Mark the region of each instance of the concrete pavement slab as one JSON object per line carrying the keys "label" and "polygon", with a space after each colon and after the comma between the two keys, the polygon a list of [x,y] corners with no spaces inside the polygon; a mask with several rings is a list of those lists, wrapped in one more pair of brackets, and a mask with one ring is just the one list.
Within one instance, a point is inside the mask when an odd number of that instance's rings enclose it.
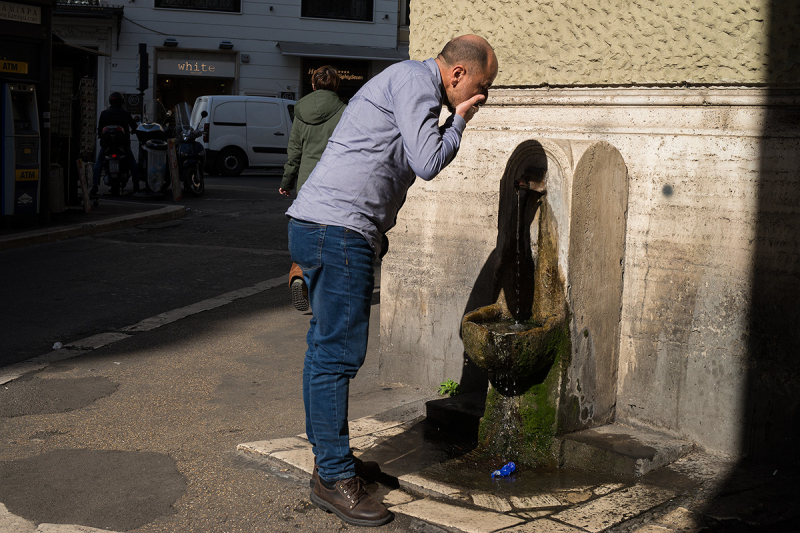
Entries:
{"label": "concrete pavement slab", "polygon": [[553,515],[555,519],[586,530],[592,533],[597,533],[620,523],[667,501],[675,495],[674,491],[641,484],[615,492],[596,500],[574,507]]}
{"label": "concrete pavement slab", "polygon": [[507,512],[512,510],[512,507],[506,499],[490,494],[473,494],[472,497],[473,503],[477,506],[492,510],[502,512]]}
{"label": "concrete pavement slab", "polygon": [[677,507],[677,508],[656,519],[655,522],[664,526],[683,533],[694,533],[702,527],[698,516],[693,512],[683,507]]}
{"label": "concrete pavement slab", "polygon": [[388,507],[398,506],[414,501],[414,497],[401,490],[390,490],[384,497],[382,503]]}
{"label": "concrete pavement slab", "polygon": [[541,519],[521,525],[505,530],[509,533],[585,533],[583,530],[564,524],[547,519]]}
{"label": "concrete pavement slab", "polygon": [[561,500],[549,494],[544,494],[542,495],[536,495],[528,497],[510,497],[510,501],[513,506],[518,509],[535,509],[551,507],[557,507],[563,505]]}
{"label": "concrete pavement slab", "polygon": [[402,487],[415,493],[420,494],[429,495],[435,497],[455,497],[461,495],[462,490],[458,487],[438,482],[416,474],[407,474],[399,477],[398,480]]}
{"label": "concrete pavement slab", "polygon": [[492,533],[522,523],[522,519],[499,513],[471,509],[453,505],[426,498],[390,508],[393,512],[405,514],[435,524],[458,529],[467,533]]}

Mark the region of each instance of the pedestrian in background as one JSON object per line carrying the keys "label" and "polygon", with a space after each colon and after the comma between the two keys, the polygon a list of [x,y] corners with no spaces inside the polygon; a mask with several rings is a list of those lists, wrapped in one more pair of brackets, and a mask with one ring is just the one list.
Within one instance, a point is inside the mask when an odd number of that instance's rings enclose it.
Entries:
{"label": "pedestrian in background", "polygon": [[[284,174],[279,190],[280,194],[289,197],[292,190],[300,190],[321,157],[329,139],[338,124],[346,105],[341,101],[336,93],[340,82],[339,74],[333,66],[325,65],[313,71],[311,81],[313,92],[300,99],[294,106],[294,119],[288,145],[288,160],[284,167]],[[309,307],[307,285],[303,277],[303,272],[296,263],[292,263],[289,283],[293,305],[300,311],[307,311]]]}
{"label": "pedestrian in background", "polygon": [[[482,37],[467,35],[451,40],[437,57],[421,61],[406,61],[394,64],[367,82],[349,103],[320,160],[289,210],[289,246],[292,258],[302,269],[308,286],[313,315],[307,336],[308,347],[304,361],[303,392],[306,415],[306,433],[313,448],[316,463],[311,501],[352,525],[379,526],[393,519],[389,509],[369,496],[364,488],[365,464],[355,459],[349,445],[348,412],[349,383],[365,360],[374,280],[373,262],[387,250],[386,232],[394,226],[398,212],[416,176],[429,181],[455,158],[466,124],[485,100],[498,70],[497,59],[490,45]],[[452,114],[441,127],[439,121],[443,103]]]}

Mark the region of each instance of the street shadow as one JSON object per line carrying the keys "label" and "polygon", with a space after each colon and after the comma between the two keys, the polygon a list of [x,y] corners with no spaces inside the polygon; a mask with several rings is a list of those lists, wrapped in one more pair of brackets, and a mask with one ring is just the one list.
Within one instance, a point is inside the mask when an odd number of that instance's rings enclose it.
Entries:
{"label": "street shadow", "polygon": [[800,176],[799,108],[786,101],[787,97],[796,101],[800,93],[797,88],[800,47],[795,33],[800,27],[800,0],[774,0],[768,4],[768,93],[761,137],[751,293],[746,338],[746,376],[743,403],[746,410],[740,433],[741,451],[744,457],[703,512],[706,532],[747,531],[772,532],[800,531],[800,490],[798,486],[800,463],[797,451],[800,446],[800,282]]}
{"label": "street shadow", "polygon": [[398,478],[404,475],[422,472],[426,469],[463,456],[474,450],[477,445],[477,434],[471,435],[432,423],[421,416],[411,427],[396,435],[386,438],[359,456],[363,461],[377,461],[381,466],[382,472],[378,482],[391,488],[400,488]]}

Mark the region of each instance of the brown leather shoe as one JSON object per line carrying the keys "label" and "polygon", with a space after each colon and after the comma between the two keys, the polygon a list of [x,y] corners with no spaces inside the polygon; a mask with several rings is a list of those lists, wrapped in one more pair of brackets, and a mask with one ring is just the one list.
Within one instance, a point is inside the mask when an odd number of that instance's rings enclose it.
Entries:
{"label": "brown leather shoe", "polygon": [[357,476],[336,482],[333,489],[326,488],[322,482],[317,482],[311,494],[311,500],[322,509],[335,514],[347,524],[362,526],[381,526],[392,520],[394,515],[382,504],[373,499],[366,491],[364,487],[365,483]]}
{"label": "brown leather shoe", "polygon": [[[378,463],[374,461],[364,461],[354,456],[355,468],[355,474],[367,483],[373,483],[377,481],[382,472]],[[314,466],[309,484],[310,488],[313,489],[319,476],[315,456],[314,461]]]}

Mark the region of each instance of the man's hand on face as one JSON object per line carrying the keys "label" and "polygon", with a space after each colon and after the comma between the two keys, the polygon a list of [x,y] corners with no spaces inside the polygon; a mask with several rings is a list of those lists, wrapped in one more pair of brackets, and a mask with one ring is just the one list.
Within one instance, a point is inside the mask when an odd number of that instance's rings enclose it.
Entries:
{"label": "man's hand on face", "polygon": [[478,105],[487,99],[483,94],[478,94],[458,105],[455,112],[464,118],[465,122],[469,122],[479,109]]}

